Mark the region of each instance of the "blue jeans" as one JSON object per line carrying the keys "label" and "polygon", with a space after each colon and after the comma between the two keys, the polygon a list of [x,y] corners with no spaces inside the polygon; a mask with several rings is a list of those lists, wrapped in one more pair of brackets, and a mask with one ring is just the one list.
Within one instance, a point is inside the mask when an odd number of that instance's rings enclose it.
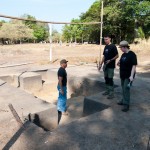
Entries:
{"label": "blue jeans", "polygon": [[57,110],[61,112],[65,112],[66,111],[66,107],[67,95],[67,88],[68,87],[64,86],[63,87],[64,94],[62,95],[60,92],[60,87],[58,84],[57,88],[59,92],[59,94],[57,104]]}

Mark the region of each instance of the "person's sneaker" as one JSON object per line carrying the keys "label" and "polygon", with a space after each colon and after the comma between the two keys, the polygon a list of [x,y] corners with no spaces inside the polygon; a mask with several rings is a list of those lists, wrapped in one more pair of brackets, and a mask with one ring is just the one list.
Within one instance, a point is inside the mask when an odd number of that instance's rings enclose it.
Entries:
{"label": "person's sneaker", "polygon": [[117,102],[118,105],[124,105],[123,102],[119,101],[121,102]]}
{"label": "person's sneaker", "polygon": [[122,110],[123,112],[127,112],[129,109],[129,105],[124,105],[124,108]]}
{"label": "person's sneaker", "polygon": [[102,94],[103,95],[109,95],[109,91],[108,93],[107,91]]}
{"label": "person's sneaker", "polygon": [[114,95],[110,95],[106,98],[109,99],[113,99],[114,97]]}

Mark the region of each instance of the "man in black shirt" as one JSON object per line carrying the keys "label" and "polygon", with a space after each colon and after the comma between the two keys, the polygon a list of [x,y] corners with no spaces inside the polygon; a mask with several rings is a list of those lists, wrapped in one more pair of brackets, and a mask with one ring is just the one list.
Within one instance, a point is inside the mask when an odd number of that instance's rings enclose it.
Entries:
{"label": "man in black shirt", "polygon": [[58,76],[58,84],[57,88],[59,92],[58,100],[57,105],[57,110],[63,114],[61,115],[68,115],[67,111],[66,113],[66,109],[67,93],[67,73],[65,69],[67,66],[67,62],[69,62],[64,59],[63,58],[60,62],[61,67],[59,69],[57,74]]}
{"label": "man in black shirt", "polygon": [[120,73],[121,83],[123,95],[123,99],[119,102],[118,101],[118,105],[122,105],[125,107],[121,110],[125,112],[129,110],[130,98],[130,84],[133,80],[135,75],[137,62],[137,58],[135,53],[129,49],[131,47],[129,46],[127,41],[122,41],[119,46],[121,49],[123,53],[118,63],[117,64],[119,67],[120,65]]}
{"label": "man in black shirt", "polygon": [[102,61],[99,64],[99,71],[101,68],[103,63],[104,63],[103,68],[105,81],[106,87],[106,92],[103,93],[103,95],[108,95],[107,99],[112,99],[114,96],[114,86],[113,88],[114,84],[113,81],[114,71],[116,59],[119,57],[118,54],[118,53],[117,49],[115,45],[111,43],[111,38],[108,34],[107,36],[104,36],[104,40],[106,44],[105,49],[104,47],[103,57]]}

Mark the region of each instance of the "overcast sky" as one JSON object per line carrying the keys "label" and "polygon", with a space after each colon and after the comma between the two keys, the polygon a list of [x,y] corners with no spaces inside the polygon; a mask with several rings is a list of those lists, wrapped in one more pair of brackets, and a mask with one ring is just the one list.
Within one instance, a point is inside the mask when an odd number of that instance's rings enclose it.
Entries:
{"label": "overcast sky", "polygon": [[[29,14],[36,17],[36,19],[44,20],[49,21],[69,22],[70,22],[72,18],[78,18],[79,16],[82,12],[86,12],[91,5],[92,5],[95,0],[1,0],[0,3],[0,14],[6,15],[19,17],[23,15],[24,14]],[[53,29],[54,28],[60,31],[61,27],[61,25],[53,25]],[[4,18],[0,18],[1,21]]]}

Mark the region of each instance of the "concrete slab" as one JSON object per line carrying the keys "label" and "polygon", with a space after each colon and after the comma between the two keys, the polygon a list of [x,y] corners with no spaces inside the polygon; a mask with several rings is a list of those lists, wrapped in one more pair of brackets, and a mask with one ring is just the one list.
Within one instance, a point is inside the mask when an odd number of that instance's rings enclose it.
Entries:
{"label": "concrete slab", "polygon": [[52,131],[57,128],[58,124],[58,116],[57,107],[54,105],[52,105],[51,108],[44,111],[38,112],[34,114],[31,114],[28,116],[30,121],[33,122],[33,123],[47,131]]}
{"label": "concrete slab", "polygon": [[7,82],[7,83],[12,84],[13,82],[13,75],[2,75],[1,77],[0,75],[0,79]]}
{"label": "concrete slab", "polygon": [[37,98],[36,98],[32,95],[31,95],[20,89],[18,89],[8,84],[3,81],[0,80],[0,84],[1,83],[6,83],[2,85],[0,87],[0,123],[1,121],[0,128],[0,150],[5,145],[12,136],[18,129],[18,125],[11,112],[9,109],[8,104],[11,103],[19,115],[19,116],[24,123],[24,117],[28,116],[29,113],[34,114],[38,112],[44,111],[51,108],[56,105],[54,105],[50,104]]}
{"label": "concrete slab", "polygon": [[150,124],[147,120],[149,116],[146,117],[144,113],[140,114],[140,115],[146,119],[142,119],[137,116],[139,115],[131,114],[133,113],[126,114],[120,111],[109,108],[110,109],[106,109],[100,113],[97,113],[92,115],[88,117],[83,118],[68,125],[63,128],[59,128],[53,136],[51,136],[47,137],[48,145],[44,146],[44,144],[39,145],[38,149],[42,148],[42,146],[47,150],[48,150],[48,148],[60,150],[66,148],[70,150],[80,150],[84,149],[89,150],[93,149],[98,150],[104,149],[105,150],[142,150],[147,148],[147,144],[149,135]]}
{"label": "concrete slab", "polygon": [[42,89],[42,79],[41,75],[36,73],[31,72],[27,72],[23,74],[20,76],[20,88],[21,88],[27,91],[33,93],[31,92],[35,93],[33,92],[38,91]]}
{"label": "concrete slab", "polygon": [[47,71],[48,69],[44,70],[35,70],[31,72],[33,72],[41,75],[42,76],[42,80],[44,80],[44,82],[47,78]]}
{"label": "concrete slab", "polygon": [[0,86],[1,86],[7,82],[5,81],[0,79]]}
{"label": "concrete slab", "polygon": [[[27,116],[30,113],[34,113],[39,112],[45,110],[46,110],[51,107],[52,104],[46,102],[34,97],[35,96],[31,95],[20,89],[18,89],[14,87],[7,84],[0,86],[0,108],[5,109],[5,107],[8,111],[8,104],[11,103],[19,114],[22,119],[25,119],[21,117]],[[4,119],[2,118],[4,117],[0,118],[0,119]]]}
{"label": "concrete slab", "polygon": [[[102,96],[100,93],[94,96],[95,101],[105,102],[105,100],[108,105],[108,101],[110,101],[110,107],[100,112],[95,113],[89,116],[81,118],[66,125],[58,127],[53,133],[48,133],[50,132],[45,133],[43,140],[39,140],[38,144],[36,144],[36,149],[39,150],[41,149],[46,150],[52,149],[55,150],[69,149],[67,150],[92,150],[90,149],[99,150],[142,150],[146,149],[149,140],[150,128],[150,102],[148,98],[150,95],[148,84],[143,90],[142,85],[137,85],[135,89],[133,86],[131,97],[131,106],[129,112],[125,113],[121,111],[121,106],[119,106],[115,103],[121,98],[121,87],[116,89],[117,96],[112,100],[107,100],[107,97]],[[15,143],[13,148],[15,148],[15,144],[16,144],[25,139],[22,137]],[[140,93],[142,88],[142,94]],[[28,143],[30,141],[27,139]]]}
{"label": "concrete slab", "polygon": [[[50,150],[48,149],[59,150],[65,149],[74,150],[78,150],[82,149],[91,150],[91,149],[98,150],[142,150],[147,148],[147,144],[149,139],[150,129],[150,103],[149,99],[150,95],[150,88],[147,82],[136,80],[138,81],[134,81],[133,87],[131,89],[131,104],[130,111],[126,113],[121,112],[121,107],[116,104],[117,101],[121,99],[121,88],[115,88],[116,98],[110,101],[99,93],[95,95],[88,97],[93,100],[110,106],[111,107],[100,112],[95,113],[89,116],[75,120],[67,125],[66,124],[58,127],[53,133],[49,132],[43,133],[38,133],[34,128],[29,132],[22,134],[14,144],[12,149],[25,149]],[[89,68],[94,70],[91,74],[83,71],[83,68],[81,68],[75,72],[71,71],[74,75],[79,73],[83,76],[87,75],[89,78],[98,79],[103,81],[103,74],[93,73],[97,70],[94,68]],[[76,112],[75,109],[80,107],[77,100],[76,105],[72,105],[71,113],[75,116]],[[120,86],[120,81],[116,74],[115,80]],[[2,95],[5,95],[5,100],[9,92],[8,90]],[[32,105],[27,107],[32,110],[33,103]],[[6,109],[2,114],[8,113]],[[82,104],[83,100],[82,100],[78,102]],[[10,93],[14,96],[16,94]],[[78,113],[80,114],[81,108]]]}
{"label": "concrete slab", "polygon": [[20,85],[20,81],[19,83],[20,78],[19,80],[20,74],[14,74],[13,77],[13,83],[10,85],[13,85],[15,87],[19,87]]}
{"label": "concrete slab", "polygon": [[26,65],[31,64],[35,64],[32,62],[27,62],[29,63],[25,63],[15,64],[11,64],[7,65],[9,64],[5,65],[1,65],[0,68],[5,68],[18,66]]}
{"label": "concrete slab", "polygon": [[46,78],[49,83],[53,82],[57,82],[58,83],[57,71],[52,71],[54,70],[49,69],[46,74]]}

